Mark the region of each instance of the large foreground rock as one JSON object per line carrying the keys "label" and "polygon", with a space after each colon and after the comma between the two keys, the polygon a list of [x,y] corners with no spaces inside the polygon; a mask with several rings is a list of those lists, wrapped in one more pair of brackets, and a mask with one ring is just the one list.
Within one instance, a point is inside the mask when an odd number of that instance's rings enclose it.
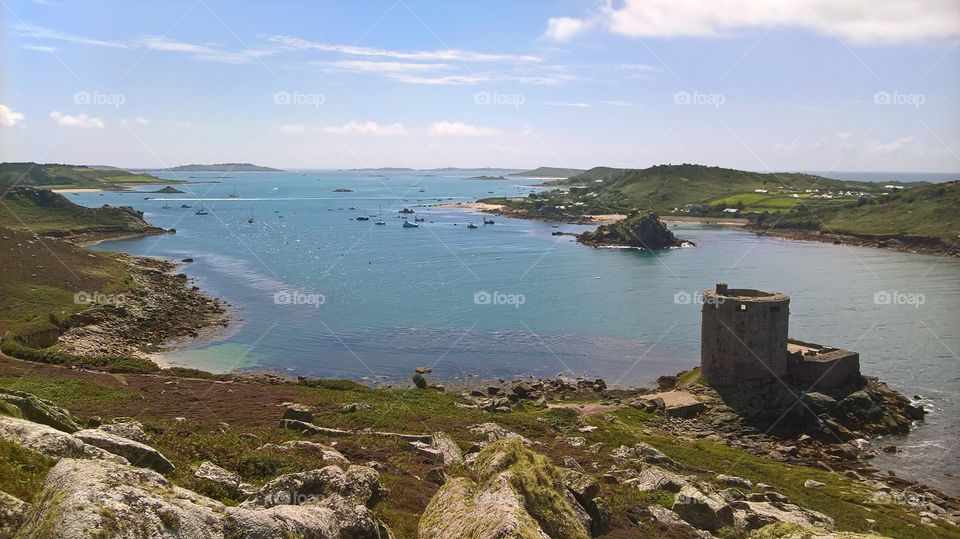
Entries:
{"label": "large foreground rock", "polygon": [[[126,539],[210,538],[233,539],[256,539],[298,537],[320,539],[386,539],[391,537],[389,530],[375,518],[367,506],[375,491],[379,492],[379,479],[374,470],[343,471],[334,466],[290,477],[284,476],[265,485],[257,494],[256,500],[237,507],[230,507],[170,483],[162,475],[147,469],[92,460],[62,459],[50,472],[32,507],[28,511],[17,537],[76,539],[99,536]],[[278,494],[288,488],[294,490],[294,497]]]}
{"label": "large foreground rock", "polygon": [[481,451],[476,463],[477,481],[462,477],[451,479],[442,486],[431,500],[421,518],[419,526],[419,539],[442,539],[468,537],[474,539],[514,538],[519,539],[585,539],[590,537],[582,519],[586,512],[582,507],[575,508],[575,497],[568,492],[560,472],[543,457],[525,448],[519,438],[509,436],[489,444]]}
{"label": "large foreground rock", "polygon": [[74,421],[68,411],[49,401],[41,399],[29,393],[3,389],[0,393],[0,403],[6,403],[8,412],[12,406],[16,409],[16,415],[24,419],[49,426],[58,430],[70,433],[80,430],[81,426]]}
{"label": "large foreground rock", "polygon": [[703,492],[689,485],[682,488],[675,496],[672,510],[684,520],[697,528],[710,531],[714,531],[722,527],[734,525],[733,509],[721,497]]}
{"label": "large foreground rock", "polygon": [[22,446],[33,451],[56,459],[68,457],[73,458],[86,458],[107,460],[119,463],[128,463],[126,459],[94,446],[87,444],[75,436],[46,425],[22,419],[0,415],[0,439]]}
{"label": "large foreground rock", "polygon": [[225,469],[209,461],[204,461],[195,470],[194,477],[201,480],[215,485],[222,489],[226,494],[236,499],[244,499],[256,491],[255,487],[247,483],[243,482],[239,474]]}
{"label": "large foreground rock", "polygon": [[137,466],[147,467],[163,474],[172,473],[175,469],[173,464],[157,450],[145,444],[98,429],[85,429],[75,433],[74,436],[85,443],[124,457],[131,463]]}

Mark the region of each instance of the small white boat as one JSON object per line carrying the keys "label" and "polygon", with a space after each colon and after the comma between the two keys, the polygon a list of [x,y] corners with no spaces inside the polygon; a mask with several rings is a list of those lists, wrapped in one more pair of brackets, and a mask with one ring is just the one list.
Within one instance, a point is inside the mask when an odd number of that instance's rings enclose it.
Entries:
{"label": "small white boat", "polygon": [[380,206],[379,211],[379,215],[378,219],[373,223],[376,225],[383,225],[387,224],[382,220],[382,206]]}
{"label": "small white boat", "polygon": [[419,228],[420,226],[419,224],[415,223],[413,223],[405,219],[404,220],[402,224],[402,227],[407,228]]}
{"label": "small white boat", "polygon": [[362,215],[355,218],[358,221],[369,221],[369,217],[364,215]]}
{"label": "small white boat", "polygon": [[206,209],[204,205],[202,199],[201,202],[200,207],[195,213],[195,215],[208,215],[209,213]]}
{"label": "small white boat", "polygon": [[475,224],[471,223],[467,225],[468,230],[469,229],[475,229],[479,228],[479,226]]}

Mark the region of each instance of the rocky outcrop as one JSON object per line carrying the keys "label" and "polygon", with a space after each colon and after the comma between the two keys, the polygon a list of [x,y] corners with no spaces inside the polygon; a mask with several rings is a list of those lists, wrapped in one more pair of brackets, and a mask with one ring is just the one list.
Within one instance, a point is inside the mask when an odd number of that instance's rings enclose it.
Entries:
{"label": "rocky outcrop", "polygon": [[0,492],[0,539],[11,539],[22,524],[23,520],[30,505],[21,500],[4,492]]}
{"label": "rocky outcrop", "polygon": [[346,465],[350,464],[349,460],[341,453],[332,447],[324,444],[302,440],[291,440],[278,445],[270,443],[260,446],[257,450],[296,451],[306,453],[311,453],[327,461],[338,464]]}
{"label": "rocky outcrop", "polygon": [[430,446],[441,454],[442,463],[446,466],[463,463],[464,459],[462,451],[456,442],[448,435],[441,431],[437,431],[431,437],[431,441]]}
{"label": "rocky outcrop", "polygon": [[112,422],[101,425],[96,428],[114,435],[123,437],[144,444],[151,444],[150,440],[144,429],[143,425],[139,422],[129,418],[118,418]]}
{"label": "rocky outcrop", "polygon": [[[16,408],[15,415],[24,419],[52,427],[65,432],[72,433],[83,428],[74,421],[68,411],[47,400],[41,399],[29,393],[3,389],[0,393],[0,402]],[[7,411],[14,411],[8,407]]]}
{"label": "rocky outcrop", "polygon": [[733,509],[719,496],[707,493],[688,485],[680,490],[675,496],[672,510],[685,521],[698,528],[710,531],[714,531],[722,527],[734,525],[734,516]]}
{"label": "rocky outcrop", "polygon": [[22,419],[4,416],[0,415],[0,439],[14,443],[41,454],[58,459],[67,457],[72,458],[85,458],[98,459],[127,464],[127,460],[110,452],[86,443],[75,436],[46,425]]}
{"label": "rocky outcrop", "polygon": [[378,474],[370,468],[352,467],[345,472],[335,466],[275,479],[259,490],[253,500],[236,507],[227,507],[220,503],[169,483],[162,475],[146,469],[98,461],[63,459],[50,472],[33,506],[28,511],[17,537],[78,539],[93,536],[133,539],[148,537],[156,539],[201,537],[230,539],[296,537],[327,539],[383,539],[392,537],[389,531],[373,514],[368,505],[381,493]]}
{"label": "rocky outcrop", "polygon": [[734,502],[734,519],[737,526],[747,530],[754,530],[762,528],[771,524],[780,523],[790,524],[809,529],[816,529],[822,532],[834,530],[834,520],[821,513],[798,506],[794,504],[779,502]]}
{"label": "rocky outcrop", "polygon": [[420,539],[444,539],[452,537],[469,537],[477,539],[491,539],[508,537],[522,539],[585,539],[589,536],[589,523],[584,523],[585,508],[578,506],[574,495],[567,490],[560,472],[543,457],[525,448],[517,437],[504,437],[501,441],[492,443],[483,449],[476,461],[477,481],[462,477],[448,480],[432,498],[420,520],[419,535]]}
{"label": "rocky outcrop", "polygon": [[168,474],[174,471],[174,465],[156,449],[145,444],[98,429],[87,429],[76,432],[74,436],[85,443],[102,449],[125,458],[133,465],[149,468],[163,474]]}
{"label": "rocky outcrop", "polygon": [[194,474],[195,478],[211,483],[217,486],[234,499],[244,499],[256,492],[256,488],[251,484],[243,482],[240,475],[225,469],[208,461],[204,461],[197,468]]}
{"label": "rocky outcrop", "polygon": [[646,215],[637,214],[615,223],[600,226],[596,231],[580,233],[577,237],[578,242],[596,247],[631,247],[648,250],[654,250],[680,246],[684,243],[677,239],[655,213],[650,213]]}

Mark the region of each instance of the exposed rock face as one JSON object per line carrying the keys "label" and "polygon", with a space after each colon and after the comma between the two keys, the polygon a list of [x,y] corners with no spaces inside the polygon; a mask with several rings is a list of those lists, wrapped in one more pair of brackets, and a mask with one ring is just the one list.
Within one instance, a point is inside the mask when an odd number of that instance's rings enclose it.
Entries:
{"label": "exposed rock face", "polygon": [[637,477],[623,482],[645,492],[656,490],[665,490],[671,492],[678,492],[689,484],[687,480],[676,474],[654,465],[651,465],[640,472]]}
{"label": "exposed rock face", "polygon": [[831,531],[835,528],[833,519],[821,513],[788,503],[776,502],[738,502],[734,511],[734,518],[737,525],[747,530],[755,530],[771,524],[780,523],[791,524],[807,528],[817,529],[823,531]]}
{"label": "exposed rock face", "polygon": [[577,236],[577,241],[594,247],[615,246],[632,247],[649,250],[661,249],[680,246],[683,242],[677,239],[655,213],[650,213],[646,215],[637,214],[621,221],[614,223],[600,226],[596,231],[583,233]]}
{"label": "exposed rock face", "polygon": [[495,423],[489,422],[471,426],[470,429],[472,433],[482,436],[489,442],[494,442],[508,438],[515,438],[520,439],[524,443],[529,445],[531,442],[523,436],[508,430]]}
{"label": "exposed rock face", "polygon": [[0,416],[0,438],[53,458],[65,458],[63,457],[102,459],[124,464],[129,463],[126,459],[94,446],[87,444],[75,436],[42,424],[36,423],[22,419],[4,416]]}
{"label": "exposed rock face", "polygon": [[74,434],[74,436],[85,443],[124,457],[133,465],[150,468],[163,474],[168,474],[174,471],[174,465],[157,450],[142,443],[97,429],[85,429]]}
{"label": "exposed rock face", "polygon": [[734,516],[732,508],[719,496],[705,493],[692,486],[685,486],[675,496],[672,510],[684,520],[697,528],[713,531],[725,526],[731,526],[734,522]]}
{"label": "exposed rock face", "polygon": [[523,539],[585,539],[590,536],[582,518],[586,512],[584,508],[574,509],[575,496],[568,492],[559,471],[544,458],[525,448],[520,440],[514,437],[508,437],[484,447],[477,460],[476,468],[478,481],[461,477],[448,480],[430,501],[420,521],[419,534],[420,539],[445,539],[455,537],[468,537],[476,539],[512,538]]}
{"label": "exposed rock face", "polygon": [[149,444],[150,440],[144,429],[143,425],[139,422],[128,418],[123,420],[100,425],[97,428],[108,433],[130,439],[143,444]]}
{"label": "exposed rock face", "polygon": [[282,419],[287,419],[311,423],[314,421],[314,415],[312,409],[309,407],[301,404],[289,403],[285,406]]}
{"label": "exposed rock face", "polygon": [[46,425],[65,432],[72,433],[83,428],[73,420],[68,411],[55,405],[51,402],[39,398],[31,394],[12,390],[2,390],[0,394],[0,401],[16,407],[19,417],[38,423]]}
{"label": "exposed rock face", "polygon": [[631,447],[621,446],[610,454],[618,463],[637,462],[644,462],[650,464],[655,464],[672,468],[677,469],[678,467],[675,462],[653,446],[643,442],[640,442]]}
{"label": "exposed rock face", "polygon": [[12,538],[14,534],[21,525],[30,505],[15,497],[0,491],[0,539],[7,539]]}
{"label": "exposed rock face", "polygon": [[254,487],[248,483],[243,482],[241,477],[237,474],[216,465],[206,460],[198,466],[193,477],[207,481],[217,485],[226,491],[231,497],[236,498],[243,499],[257,491]]}
{"label": "exposed rock face", "polygon": [[278,445],[276,444],[265,444],[259,447],[258,450],[264,450],[269,449],[283,451],[298,451],[312,453],[327,461],[343,465],[350,465],[349,460],[341,453],[332,447],[324,444],[302,440],[291,440]]}
{"label": "exposed rock face", "polygon": [[[258,538],[305,537],[321,539],[383,539],[392,537],[388,529],[376,519],[367,506],[380,491],[378,474],[371,469],[343,471],[334,466],[291,476],[284,476],[268,483],[258,492],[255,500],[238,507],[227,507],[215,501],[169,483],[162,475],[146,469],[97,461],[64,459],[53,468],[18,533],[18,537],[79,539],[96,535],[133,539],[151,537],[156,539],[179,538]],[[295,489],[296,498],[279,494],[287,489]]]}
{"label": "exposed rock face", "polygon": [[455,464],[461,464],[464,460],[462,451],[455,441],[446,433],[437,431],[431,436],[431,442],[430,446],[434,449],[439,452],[444,466],[449,466]]}

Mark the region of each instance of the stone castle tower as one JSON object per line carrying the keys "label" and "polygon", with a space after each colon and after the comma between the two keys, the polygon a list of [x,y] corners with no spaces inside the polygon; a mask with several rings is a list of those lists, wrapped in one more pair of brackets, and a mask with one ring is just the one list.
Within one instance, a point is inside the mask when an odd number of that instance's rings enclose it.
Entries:
{"label": "stone castle tower", "polygon": [[726,284],[718,283],[714,290],[705,291],[702,310],[701,359],[701,376],[706,383],[713,386],[730,386],[745,381],[783,379],[788,377],[788,335],[790,298],[786,294],[748,289],[729,289]]}

